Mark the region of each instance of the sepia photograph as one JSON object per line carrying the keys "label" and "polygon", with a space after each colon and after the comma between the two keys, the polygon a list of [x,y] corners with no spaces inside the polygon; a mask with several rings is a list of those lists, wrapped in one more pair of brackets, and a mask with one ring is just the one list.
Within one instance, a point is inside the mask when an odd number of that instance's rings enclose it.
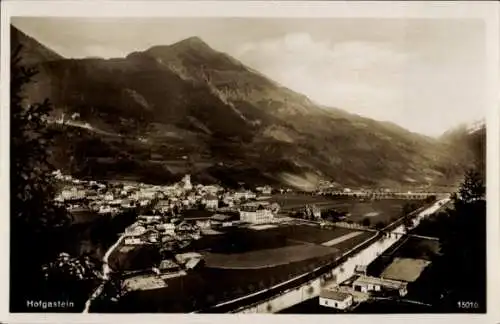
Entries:
{"label": "sepia photograph", "polygon": [[9,313],[145,314],[154,313],[206,314],[211,313],[320,314],[424,314],[487,313],[487,292],[490,273],[487,269],[486,140],[489,88],[487,23],[480,18],[359,17],[175,16],[157,17],[12,15],[7,23],[10,75],[9,121],[10,131]]}

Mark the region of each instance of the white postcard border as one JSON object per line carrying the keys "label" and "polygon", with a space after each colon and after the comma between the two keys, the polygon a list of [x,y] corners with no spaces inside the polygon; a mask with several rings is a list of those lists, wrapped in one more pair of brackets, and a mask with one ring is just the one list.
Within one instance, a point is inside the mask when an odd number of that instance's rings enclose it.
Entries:
{"label": "white postcard border", "polygon": [[[348,323],[374,322],[385,323],[418,322],[426,321],[436,323],[500,323],[500,289],[499,242],[498,235],[500,227],[499,217],[500,150],[499,113],[500,93],[499,43],[500,37],[498,21],[499,7],[495,1],[385,2],[360,2],[253,1],[159,1],[2,1],[1,22],[2,29],[1,58],[1,101],[0,118],[2,122],[0,147],[1,153],[0,179],[3,191],[0,200],[3,212],[1,231],[1,267],[0,320],[10,323],[52,323],[56,322],[73,323],[108,322],[135,323],[172,321],[189,323],[228,322],[254,323],[258,321],[293,324],[305,321],[323,322]],[[487,57],[489,72],[487,135],[488,152],[487,157],[488,241],[488,313],[484,315],[415,315],[411,314],[385,315],[211,315],[139,314],[116,315],[76,314],[9,314],[8,304],[9,296],[9,215],[8,211],[9,183],[9,71],[10,37],[9,28],[11,16],[96,17],[289,17],[414,18],[426,18],[483,19],[487,25]]]}

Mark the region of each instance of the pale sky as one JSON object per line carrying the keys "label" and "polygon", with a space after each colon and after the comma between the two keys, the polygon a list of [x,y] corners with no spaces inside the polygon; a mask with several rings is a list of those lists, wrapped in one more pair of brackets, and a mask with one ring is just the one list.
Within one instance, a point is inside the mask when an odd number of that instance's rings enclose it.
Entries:
{"label": "pale sky", "polygon": [[436,137],[453,126],[483,118],[486,114],[486,101],[487,75],[485,27],[481,20],[332,18],[313,19],[269,18],[114,18],[13,18],[12,24],[65,57],[122,57],[133,51],[144,50],[155,45],[167,45],[191,36],[198,36],[213,48],[227,53],[282,84],[307,96],[317,103],[338,108],[378,120],[391,121],[412,131]]}

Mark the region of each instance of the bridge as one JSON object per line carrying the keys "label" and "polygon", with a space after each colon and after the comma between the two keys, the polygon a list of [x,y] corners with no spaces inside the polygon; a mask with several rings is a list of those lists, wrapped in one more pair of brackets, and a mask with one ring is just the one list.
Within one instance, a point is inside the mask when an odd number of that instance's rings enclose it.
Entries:
{"label": "bridge", "polygon": [[363,192],[359,192],[355,191],[351,192],[338,191],[329,192],[324,194],[345,197],[376,199],[394,199],[417,200],[422,200],[431,197],[435,197],[439,200],[449,196],[450,193],[442,192]]}

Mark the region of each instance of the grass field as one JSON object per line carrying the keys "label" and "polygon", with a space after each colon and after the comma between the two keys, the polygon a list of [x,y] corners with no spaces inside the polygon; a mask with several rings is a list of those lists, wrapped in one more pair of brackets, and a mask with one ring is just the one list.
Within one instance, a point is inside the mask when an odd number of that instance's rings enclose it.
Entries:
{"label": "grass field", "polygon": [[317,196],[302,194],[285,194],[281,195],[273,195],[268,201],[280,203],[282,213],[297,210],[301,210],[305,204],[314,204],[319,208],[323,210],[334,208],[339,211],[350,214],[347,219],[353,222],[360,223],[366,218],[369,219],[372,226],[380,222],[387,224],[401,216],[402,208],[404,204],[409,200],[394,199],[374,200],[364,200],[352,198],[336,198],[325,196]]}
{"label": "grass field", "polygon": [[306,243],[321,244],[353,232],[353,230],[344,228],[323,229],[316,226],[304,225],[293,225],[291,226],[281,227],[274,229],[281,234],[286,236],[289,241],[295,242]]}
{"label": "grass field", "polygon": [[395,258],[391,264],[383,271],[382,276],[384,278],[396,280],[402,280],[408,282],[413,282],[417,280],[420,275],[424,270],[431,262],[426,260],[419,259],[405,258]]}
{"label": "grass field", "polygon": [[303,207],[306,204],[318,204],[323,205],[334,204],[338,202],[339,200],[332,197],[315,195],[299,194],[276,194],[271,196],[271,198],[267,201],[278,203],[283,211],[289,211],[294,209]]}
{"label": "grass field", "polygon": [[[199,241],[193,241],[189,249],[191,251],[198,251],[205,255],[208,267],[229,268],[257,268],[270,267],[302,261],[328,255],[337,255],[359,244],[372,235],[372,233],[362,232],[357,235],[355,230],[343,228],[323,229],[316,226],[304,225],[288,225],[260,230],[254,230],[242,228],[229,231],[222,235],[204,236]],[[129,247],[121,246],[112,253],[109,258],[109,263],[112,269],[132,271],[151,267],[155,263],[161,262],[157,247],[146,245]],[[335,243],[329,247],[321,245],[330,242]]]}
{"label": "grass field", "polygon": [[337,248],[326,247],[310,244],[302,244],[302,245],[282,247],[282,248],[259,250],[235,255],[231,254],[204,253],[204,257],[206,261],[206,266],[211,268],[232,269],[256,269],[270,267],[275,267],[281,265],[329,255],[334,255],[338,254]]}

